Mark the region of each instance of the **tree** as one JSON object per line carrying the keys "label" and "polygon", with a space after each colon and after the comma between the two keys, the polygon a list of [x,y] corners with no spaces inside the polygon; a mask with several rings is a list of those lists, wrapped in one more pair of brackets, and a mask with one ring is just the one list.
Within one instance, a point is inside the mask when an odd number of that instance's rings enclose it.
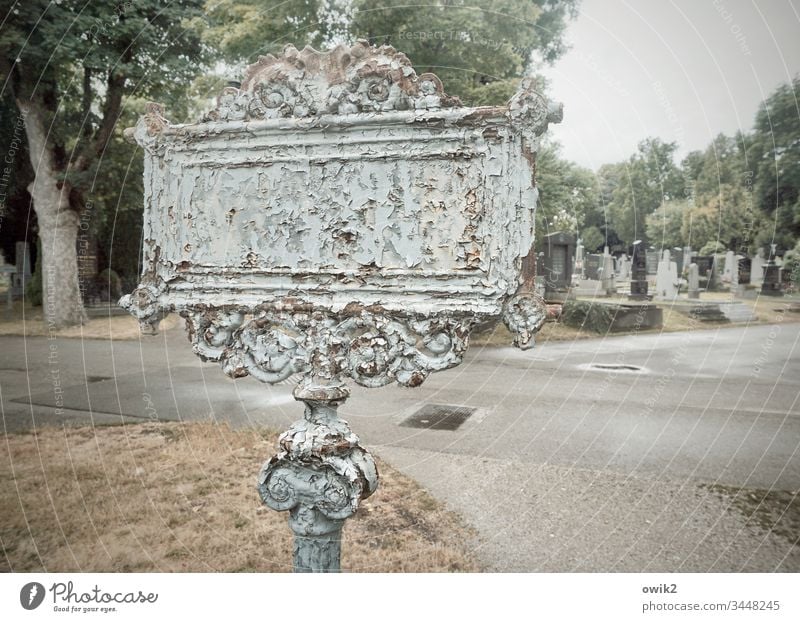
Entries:
{"label": "tree", "polygon": [[624,179],[614,189],[609,207],[612,223],[620,238],[628,245],[639,239],[646,238],[646,217],[667,201],[680,199],[683,195],[683,182],[681,174],[673,159],[677,145],[673,143],[666,143],[657,138],[648,138],[640,143],[637,151],[627,162]]}
{"label": "tree", "polygon": [[693,209],[684,211],[683,223],[681,227],[681,238],[694,248],[717,244],[727,249],[743,253],[752,253],[757,246],[755,233],[762,227],[761,221],[763,217],[759,210],[755,208],[747,194],[738,185],[724,184],[720,188],[718,193]]}
{"label": "tree", "polygon": [[300,49],[306,45],[319,48],[325,45],[346,26],[350,11],[348,3],[317,0],[289,0],[282,2],[267,0],[208,0],[205,5],[209,26],[203,38],[216,49],[220,51],[228,62],[243,65],[255,62],[259,55],[280,52],[285,45],[291,43]]}
{"label": "tree", "polygon": [[539,204],[537,214],[537,222],[539,230],[544,232],[561,231],[579,232],[583,227],[588,215],[598,209],[598,187],[595,175],[589,170],[581,167],[561,157],[558,143],[547,143],[540,148],[537,154],[537,184],[539,188]]}
{"label": "tree", "polygon": [[584,247],[587,252],[594,252],[602,248],[605,244],[605,236],[599,228],[595,226],[590,226],[583,230],[580,236]]}
{"label": "tree", "polygon": [[351,39],[365,38],[376,44],[389,43],[408,56],[419,73],[432,71],[441,79],[448,94],[458,96],[468,105],[503,105],[514,93],[518,80],[534,61],[552,63],[566,51],[563,36],[568,20],[577,14],[578,0],[476,0],[467,4],[450,0],[435,0],[410,6],[406,0],[353,0],[353,17],[348,34]]}
{"label": "tree", "polygon": [[201,0],[178,0],[168,3],[144,0],[122,4],[98,2],[29,0],[10,5],[0,37],[0,65],[21,116],[25,118],[25,133],[35,177],[29,188],[38,221],[42,252],[45,322],[52,328],[82,323],[85,318],[78,282],[76,241],[82,213],[107,148],[111,144],[125,98],[134,93],[155,98],[182,88],[201,69],[204,52],[200,39]]}
{"label": "tree", "polygon": [[800,96],[800,77],[795,77],[792,82],[779,87],[766,99],[757,112],[749,151],[755,172],[754,189],[759,207],[769,217],[760,236],[763,241],[776,243],[780,249],[791,249],[800,235],[800,107],[798,103]]}
{"label": "tree", "polygon": [[677,247],[682,247],[687,243],[682,231],[685,212],[689,209],[688,202],[677,200],[664,203],[651,214],[646,216],[646,234],[650,243],[662,249],[671,249]]}

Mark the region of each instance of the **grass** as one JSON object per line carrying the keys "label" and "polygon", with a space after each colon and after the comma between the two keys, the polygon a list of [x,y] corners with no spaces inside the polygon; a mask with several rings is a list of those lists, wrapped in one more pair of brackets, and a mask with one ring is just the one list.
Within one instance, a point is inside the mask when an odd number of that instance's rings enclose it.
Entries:
{"label": "grass", "polygon": [[[286,515],[262,506],[256,491],[256,476],[263,461],[275,452],[276,435],[208,423],[148,423],[112,427],[52,428],[6,437],[0,464],[0,572],[211,571],[287,572],[291,570],[291,536]],[[443,572],[479,570],[466,547],[472,532],[414,482],[380,461],[381,482],[377,492],[362,503],[357,514],[346,522],[343,534],[342,567],[344,571],[395,572]]]}
{"label": "grass", "polygon": [[[652,301],[653,304],[661,308],[663,312],[663,327],[654,329],[634,331],[617,331],[608,334],[615,336],[638,333],[647,334],[742,326],[743,324],[699,322],[676,310],[675,305],[661,301]],[[799,300],[796,296],[777,298],[763,296],[756,299],[737,300],[753,307],[758,317],[751,325],[770,324],[777,322],[800,322],[800,313],[789,310],[790,304]],[[536,337],[536,343],[541,344],[551,341],[569,341],[596,338],[602,335],[585,328],[574,328],[566,325],[559,321],[546,322]],[[472,346],[483,347],[509,346],[514,338],[501,322],[473,331],[470,341]],[[723,292],[702,293],[701,301],[730,301],[730,295]],[[619,296],[599,299],[607,302],[624,303],[629,302],[626,297]],[[593,299],[581,297],[580,300],[590,301]]]}

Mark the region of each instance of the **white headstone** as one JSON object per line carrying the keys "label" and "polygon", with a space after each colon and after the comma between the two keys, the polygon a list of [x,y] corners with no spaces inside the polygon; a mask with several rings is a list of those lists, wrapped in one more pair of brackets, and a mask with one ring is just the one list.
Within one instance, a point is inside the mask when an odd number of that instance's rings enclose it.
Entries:
{"label": "white headstone", "polygon": [[688,299],[699,299],[699,270],[696,263],[690,263],[688,270]]}
{"label": "white headstone", "polygon": [[584,248],[582,243],[579,240],[576,246],[575,259],[573,267],[573,273],[583,275],[583,264]]}
{"label": "white headstone", "polygon": [[722,282],[730,284],[734,283],[735,275],[738,271],[736,267],[737,260],[734,251],[728,251],[725,255],[724,269],[722,276]]}
{"label": "white headstone", "polygon": [[616,293],[616,286],[614,272],[614,258],[610,255],[608,246],[604,248],[601,282],[601,289],[608,295],[612,295]]}
{"label": "white headstone", "polygon": [[751,285],[760,286],[763,284],[764,268],[766,261],[763,248],[759,248],[755,257],[752,258],[751,267]]}
{"label": "white headstone", "polygon": [[630,277],[631,262],[627,255],[623,254],[618,261],[618,278],[621,280],[628,280]]}
{"label": "white headstone", "polygon": [[677,263],[671,260],[670,250],[663,250],[662,260],[658,262],[656,282],[656,295],[659,299],[672,300],[677,296],[678,290],[678,284]]}

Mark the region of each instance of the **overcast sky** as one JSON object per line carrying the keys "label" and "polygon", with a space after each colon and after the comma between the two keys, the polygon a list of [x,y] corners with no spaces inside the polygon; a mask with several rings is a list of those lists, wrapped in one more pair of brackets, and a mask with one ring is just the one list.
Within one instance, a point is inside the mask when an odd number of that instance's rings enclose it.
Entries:
{"label": "overcast sky", "polygon": [[578,19],[570,24],[567,36],[572,49],[545,73],[550,83],[550,96],[564,103],[565,113],[562,125],[551,126],[551,135],[562,144],[564,156],[596,171],[601,164],[627,159],[641,139],[651,135],[678,142],[680,158],[689,150],[705,148],[716,134],[751,129],[759,103],[778,85],[800,73],[800,2],[792,0],[583,0]]}

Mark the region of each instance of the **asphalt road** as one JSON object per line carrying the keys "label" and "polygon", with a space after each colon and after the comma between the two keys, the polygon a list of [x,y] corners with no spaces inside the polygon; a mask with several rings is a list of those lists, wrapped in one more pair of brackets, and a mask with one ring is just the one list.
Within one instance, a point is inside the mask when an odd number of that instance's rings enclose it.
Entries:
{"label": "asphalt road", "polygon": [[[763,570],[800,568],[800,556],[791,533],[777,536],[736,511],[737,504],[717,491],[737,488],[800,491],[800,323],[779,322],[773,325],[618,337],[544,344],[524,353],[511,348],[472,348],[461,367],[432,375],[421,388],[357,389],[340,411],[368,448],[408,473],[459,512],[477,529],[476,553],[494,570]],[[180,329],[136,342],[0,337],[0,387],[3,423],[8,433],[45,425],[134,422],[150,419],[223,421],[282,429],[301,416],[301,407],[291,399],[291,384],[264,386],[251,379],[230,380],[214,365],[196,360]],[[399,425],[426,404],[457,405],[476,409],[456,430],[421,429]]]}

